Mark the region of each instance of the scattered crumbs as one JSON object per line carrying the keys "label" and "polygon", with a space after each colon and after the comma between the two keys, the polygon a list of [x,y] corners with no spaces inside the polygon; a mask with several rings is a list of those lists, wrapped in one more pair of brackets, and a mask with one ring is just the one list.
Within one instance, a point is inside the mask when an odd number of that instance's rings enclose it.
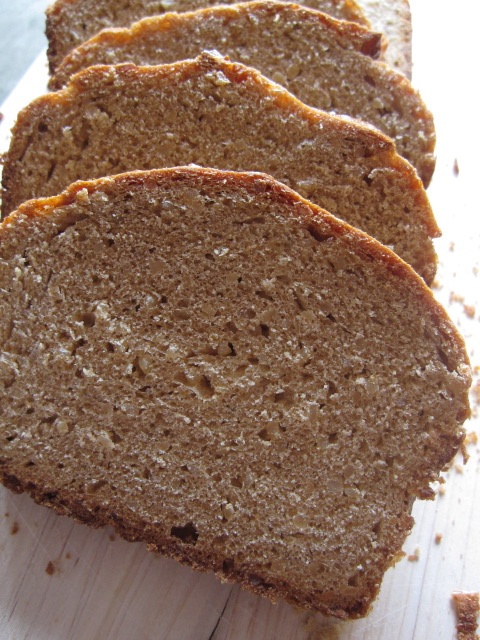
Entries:
{"label": "scattered crumbs", "polygon": [[334,623],[327,621],[321,617],[311,612],[302,615],[303,618],[302,625],[306,632],[308,640],[339,640],[341,631],[345,626],[341,623]]}
{"label": "scattered crumbs", "polygon": [[455,302],[464,303],[464,297],[459,294],[452,291],[451,293],[450,291],[449,302],[451,303]]}
{"label": "scattered crumbs", "polygon": [[439,489],[438,490],[438,495],[443,496],[445,495],[446,491],[446,489],[444,485],[440,485]]}
{"label": "scattered crumbs", "polygon": [[450,242],[449,249],[452,253],[455,249],[455,244],[454,242]]}
{"label": "scattered crumbs", "polygon": [[435,534],[434,541],[436,545],[438,545],[440,544],[443,538],[443,534],[438,532]]}
{"label": "scattered crumbs", "polygon": [[412,554],[410,554],[407,556],[407,560],[410,562],[418,562],[420,558],[420,549],[417,545],[414,550]]}
{"label": "scattered crumbs", "polygon": [[472,431],[467,434],[465,438],[465,444],[466,446],[477,445],[478,441],[478,437],[476,432]]}
{"label": "scattered crumbs", "polygon": [[476,313],[476,309],[475,306],[471,305],[464,304],[463,307],[465,315],[469,318],[474,318]]}
{"label": "scattered crumbs", "polygon": [[10,514],[8,513],[10,512],[5,512],[4,515],[5,518],[8,518]]}
{"label": "scattered crumbs", "polygon": [[52,576],[55,572],[55,567],[52,561],[49,561],[45,569],[45,571],[48,575]]}
{"label": "scattered crumbs", "polygon": [[437,290],[441,290],[442,288],[442,286],[437,278],[435,278],[431,285],[430,285],[432,289]]}
{"label": "scattered crumbs", "polygon": [[458,463],[457,462],[454,466],[455,471],[459,474],[463,474],[464,470],[464,468],[462,464]]}
{"label": "scattered crumbs", "polygon": [[12,535],[15,535],[19,530],[20,529],[19,525],[17,521],[14,521],[12,524],[10,531],[11,536]]}
{"label": "scattered crumbs", "polygon": [[474,385],[472,386],[471,391],[472,394],[477,405],[480,405],[480,381],[476,381]]}
{"label": "scattered crumbs", "polygon": [[113,542],[117,539],[116,538],[114,533],[110,533],[109,535],[109,539],[112,543]]}
{"label": "scattered crumbs", "polygon": [[480,638],[476,632],[478,626],[477,619],[480,609],[479,593],[456,592],[452,594],[452,598],[457,618],[457,640],[477,640]]}
{"label": "scattered crumbs", "polygon": [[457,158],[454,159],[453,168],[453,172],[454,176],[458,176],[459,174],[459,167]]}
{"label": "scattered crumbs", "polygon": [[71,555],[70,552],[66,552],[66,556],[65,554],[66,559],[71,559]]}

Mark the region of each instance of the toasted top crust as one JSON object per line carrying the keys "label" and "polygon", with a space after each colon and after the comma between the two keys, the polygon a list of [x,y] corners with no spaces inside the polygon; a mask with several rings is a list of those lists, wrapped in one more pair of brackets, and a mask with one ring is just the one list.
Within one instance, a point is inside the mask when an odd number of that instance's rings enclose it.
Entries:
{"label": "toasted top crust", "polygon": [[192,163],[238,170],[258,170],[272,175],[331,212],[391,246],[430,283],[435,272],[436,259],[430,238],[439,234],[425,191],[415,169],[397,154],[390,139],[356,121],[336,117],[308,107],[251,68],[229,62],[216,55],[205,53],[196,60],[155,67],[138,67],[131,65],[92,67],[73,77],[67,89],[41,97],[19,114],[5,162],[3,176],[3,214],[8,213],[28,198],[56,194],[76,179],[94,178],[130,169],[145,169]]}
{"label": "toasted top crust", "polygon": [[412,523],[410,512],[413,497],[433,497],[429,484],[455,453],[464,436],[461,424],[468,415],[469,367],[462,339],[420,278],[387,248],[307,202],[268,176],[189,168],[127,174],[74,185],[58,197],[25,203],[0,225],[0,372],[1,376],[0,461],[4,483],[16,490],[26,490],[42,503],[94,525],[111,523],[128,539],[145,540],[151,547],[196,567],[212,570],[255,591],[344,618],[365,614],[385,571],[399,552]]}
{"label": "toasted top crust", "polygon": [[[167,2],[156,0],[125,0],[121,2],[117,0],[57,0],[47,10],[46,34],[49,42],[48,55],[50,70],[53,73],[67,53],[102,29],[114,26],[126,26],[144,17],[162,14],[167,11],[183,12],[217,4],[233,4],[232,0],[175,0]],[[368,26],[368,22],[361,9],[354,0],[309,0],[308,5],[338,18],[355,22]]]}
{"label": "toasted top crust", "polygon": [[130,62],[139,65],[157,65],[195,57],[205,50],[217,50],[234,61],[254,67],[266,76],[281,84],[308,105],[335,113],[361,119],[377,127],[395,141],[398,152],[415,166],[426,187],[429,183],[434,169],[435,130],[432,117],[418,94],[403,75],[394,71],[386,64],[370,59],[379,55],[381,36],[352,23],[336,20],[329,16],[297,5],[277,2],[252,2],[230,6],[213,7],[190,13],[170,14],[145,19],[126,29],[105,30],[70,53],[63,61],[50,82],[50,88],[58,89],[65,85],[71,75],[91,65]]}

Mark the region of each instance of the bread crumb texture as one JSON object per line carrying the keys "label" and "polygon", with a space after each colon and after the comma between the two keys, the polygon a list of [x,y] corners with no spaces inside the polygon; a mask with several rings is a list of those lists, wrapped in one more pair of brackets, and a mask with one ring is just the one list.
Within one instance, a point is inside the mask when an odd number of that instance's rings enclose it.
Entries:
{"label": "bread crumb texture", "polygon": [[73,186],[61,196],[25,204],[0,226],[0,462],[4,483],[14,491],[28,491],[37,501],[94,526],[110,524],[127,540],[144,540],[149,548],[268,596],[344,618],[366,614],[384,573],[398,555],[413,522],[410,513],[413,498],[433,498],[431,486],[463,441],[462,423],[468,415],[469,365],[461,339],[423,281],[396,256],[266,176],[190,168],[132,173]]}
{"label": "bread crumb texture", "polygon": [[451,595],[457,618],[457,640],[478,640],[479,636],[476,632],[478,627],[477,621],[480,609],[479,594],[477,593],[458,592]]}

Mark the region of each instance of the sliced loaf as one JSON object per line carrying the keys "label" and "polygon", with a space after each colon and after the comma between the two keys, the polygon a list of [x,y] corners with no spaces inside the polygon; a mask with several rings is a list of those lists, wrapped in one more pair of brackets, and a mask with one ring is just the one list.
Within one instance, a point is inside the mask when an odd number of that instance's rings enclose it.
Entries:
{"label": "sliced loaf", "polygon": [[[49,44],[48,49],[48,58],[52,74],[68,52],[104,28],[127,26],[145,17],[159,15],[168,12],[182,12],[219,4],[233,4],[232,0],[124,0],[120,2],[116,0],[56,0],[47,10],[46,32]],[[341,19],[357,22],[365,25],[369,24],[361,8],[357,5],[356,0],[309,0],[306,4]]]}
{"label": "sliced loaf", "polygon": [[432,117],[418,94],[403,75],[394,71],[387,64],[370,59],[380,50],[380,36],[350,22],[338,21],[324,14],[292,4],[259,1],[249,3],[208,8],[191,13],[171,14],[143,20],[124,30],[115,29],[105,30],[69,54],[64,60],[51,80],[50,87],[56,90],[66,85],[71,75],[91,65],[131,62],[138,65],[152,65],[169,63],[197,56],[204,50],[216,49],[233,60],[254,67],[266,76],[280,83],[306,104],[338,114],[343,114],[369,122],[394,140],[399,153],[415,166],[425,186],[429,184],[434,168],[435,129]]}
{"label": "sliced loaf", "polygon": [[20,113],[12,134],[11,145],[5,159],[3,175],[3,213],[7,214],[29,198],[56,194],[76,179],[90,179],[128,170],[166,167],[193,163],[217,168],[262,171],[287,184],[309,199],[389,245],[430,283],[435,273],[436,258],[431,239],[438,232],[426,194],[415,170],[396,153],[393,142],[382,134],[355,121],[333,116],[308,107],[253,69],[227,61],[217,55],[205,53],[196,60],[154,67],[126,65],[92,67],[74,76],[66,90],[41,97]]}
{"label": "sliced loaf", "polygon": [[241,584],[252,591],[340,617],[365,615],[388,566],[395,560],[413,523],[410,511],[414,497],[432,498],[430,485],[464,439],[461,424],[468,415],[469,366],[461,338],[422,280],[390,251],[363,234],[323,212],[268,176],[182,168],[144,173],[139,172],[74,185],[58,197],[26,203],[0,225],[0,464],[3,483],[15,491],[28,491],[36,501],[93,526],[112,524],[125,539],[145,541],[151,549]]}

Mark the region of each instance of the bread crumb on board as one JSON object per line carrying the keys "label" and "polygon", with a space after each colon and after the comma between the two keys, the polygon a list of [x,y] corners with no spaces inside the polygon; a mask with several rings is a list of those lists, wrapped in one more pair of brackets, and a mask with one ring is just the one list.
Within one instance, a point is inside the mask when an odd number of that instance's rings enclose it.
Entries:
{"label": "bread crumb on board", "polygon": [[475,431],[471,431],[466,435],[465,440],[465,445],[468,446],[473,446],[477,445],[478,441],[478,437],[476,432]]}
{"label": "bread crumb on board", "polygon": [[473,305],[465,304],[464,302],[463,306],[464,312],[467,317],[472,319],[475,317],[476,313],[476,307]]}
{"label": "bread crumb on board", "polygon": [[457,158],[454,159],[453,168],[453,172],[454,176],[458,176],[459,174],[459,166]]}
{"label": "bread crumb on board", "polygon": [[407,556],[407,560],[410,562],[418,562],[420,558],[420,547],[416,546],[412,554],[410,554]]}
{"label": "bread crumb on board", "polygon": [[343,623],[327,621],[321,616],[319,616],[312,612],[308,612],[303,615],[302,625],[307,634],[307,640],[339,640],[341,636],[341,631],[343,627]]}
{"label": "bread crumb on board", "polygon": [[52,576],[55,572],[55,567],[53,562],[51,561],[49,561],[45,569],[45,571],[48,575]]}
{"label": "bread crumb on board", "polygon": [[476,633],[478,626],[477,620],[480,610],[480,601],[478,592],[456,592],[452,594],[452,599],[456,614],[457,620],[457,640],[478,640],[480,636]]}
{"label": "bread crumb on board", "polygon": [[438,531],[435,535],[434,540],[435,544],[438,545],[440,544],[443,538],[443,534],[439,532]]}
{"label": "bread crumb on board", "polygon": [[477,405],[480,405],[480,380],[477,380],[474,384],[471,389],[471,393],[473,396],[474,400]]}
{"label": "bread crumb on board", "polygon": [[10,531],[10,534],[13,535],[17,534],[20,528],[18,522],[16,521],[15,520],[12,524]]}
{"label": "bread crumb on board", "polygon": [[[463,311],[467,318],[474,319],[476,314],[476,307],[473,305],[465,302],[465,297],[451,290],[449,297],[449,303],[451,304],[455,303],[459,303],[463,305]],[[453,242],[450,245],[450,251],[454,251],[455,245]]]}

